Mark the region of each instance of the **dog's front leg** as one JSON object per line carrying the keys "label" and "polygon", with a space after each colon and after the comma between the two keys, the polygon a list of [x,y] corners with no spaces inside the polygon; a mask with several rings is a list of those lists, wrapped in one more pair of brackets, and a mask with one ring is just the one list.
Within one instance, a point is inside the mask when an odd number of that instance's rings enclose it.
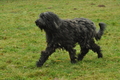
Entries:
{"label": "dog's front leg", "polygon": [[76,50],[71,47],[66,47],[68,48],[64,48],[69,52],[70,60],[71,58],[71,63],[76,63],[76,59],[78,59],[74,56],[76,55]]}
{"label": "dog's front leg", "polygon": [[41,56],[39,60],[38,62],[37,60],[37,65],[36,63],[37,67],[41,67],[45,62],[48,58],[55,50],[55,48],[51,47],[47,47],[45,51],[41,51]]}
{"label": "dog's front leg", "polygon": [[70,59],[71,59],[71,63],[76,63],[76,59],[78,59],[74,56],[76,55],[76,50],[75,49],[71,49],[73,50],[69,51]]}

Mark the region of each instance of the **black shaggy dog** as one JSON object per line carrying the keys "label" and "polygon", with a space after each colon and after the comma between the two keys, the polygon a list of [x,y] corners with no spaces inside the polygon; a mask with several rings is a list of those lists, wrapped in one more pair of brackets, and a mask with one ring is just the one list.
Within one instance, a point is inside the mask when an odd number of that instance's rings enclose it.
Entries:
{"label": "black shaggy dog", "polygon": [[[51,12],[45,12],[40,14],[40,18],[35,21],[36,24],[40,29],[45,31],[46,32],[47,46],[45,50],[41,52],[41,56],[38,62],[37,63],[37,67],[41,67],[52,53],[58,48],[61,48],[67,50],[69,53],[71,61],[71,63],[76,63],[76,60],[81,61],[88,52],[90,49],[98,54],[98,58],[102,58],[103,56],[101,52],[100,46],[99,46],[95,43],[94,38],[97,40],[100,40],[101,36],[102,36],[105,29],[105,24],[103,23],[99,23],[100,29],[97,33],[95,27],[95,26],[93,22],[87,19],[83,18],[77,18],[70,20],[65,20],[61,19],[55,14]],[[80,45],[81,49],[81,54],[78,55],[78,58],[76,58],[76,50],[74,48],[76,43],[78,43]]]}

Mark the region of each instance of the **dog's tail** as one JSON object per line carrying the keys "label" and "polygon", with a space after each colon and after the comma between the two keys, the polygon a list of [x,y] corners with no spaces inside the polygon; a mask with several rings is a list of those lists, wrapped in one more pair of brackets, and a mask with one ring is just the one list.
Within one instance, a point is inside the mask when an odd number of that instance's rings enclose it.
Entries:
{"label": "dog's tail", "polygon": [[100,24],[99,22],[100,29],[96,34],[95,38],[96,40],[100,40],[104,32],[106,25],[106,24],[101,22]]}

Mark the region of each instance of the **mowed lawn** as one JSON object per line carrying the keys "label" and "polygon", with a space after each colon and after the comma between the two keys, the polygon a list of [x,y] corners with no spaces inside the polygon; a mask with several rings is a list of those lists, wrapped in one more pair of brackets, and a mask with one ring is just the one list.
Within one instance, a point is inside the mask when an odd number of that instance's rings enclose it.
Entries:
{"label": "mowed lawn", "polygon": [[[0,80],[120,80],[120,0],[0,0]],[[101,39],[102,40],[95,42],[101,46],[102,52],[104,57],[101,59],[97,59],[97,54],[91,51],[89,52],[81,62],[77,62],[76,64],[71,64],[70,61],[68,52],[64,50],[56,50],[56,52],[49,57],[49,59],[42,67],[38,68],[36,66],[36,62],[39,58],[40,56],[40,52],[45,49],[46,45],[46,42],[45,35],[44,31],[41,32],[39,28],[34,23],[36,19],[38,19],[40,13],[45,12],[50,11],[56,13],[60,18],[65,19],[70,19],[83,17],[91,20],[95,23],[97,30],[99,29],[98,22],[103,22],[107,24],[107,26],[104,34]],[[74,48],[77,50],[77,55],[80,51],[80,47],[78,45]]]}

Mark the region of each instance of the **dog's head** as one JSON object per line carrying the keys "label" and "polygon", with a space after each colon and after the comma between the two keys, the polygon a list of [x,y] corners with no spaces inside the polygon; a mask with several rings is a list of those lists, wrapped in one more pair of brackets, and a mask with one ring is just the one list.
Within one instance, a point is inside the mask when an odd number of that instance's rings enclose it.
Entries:
{"label": "dog's head", "polygon": [[43,12],[45,13],[41,13],[39,17],[41,17],[35,21],[36,25],[42,30],[43,28],[46,32],[46,30],[54,30],[58,29],[61,23],[61,21],[59,17],[55,14],[51,12]]}

